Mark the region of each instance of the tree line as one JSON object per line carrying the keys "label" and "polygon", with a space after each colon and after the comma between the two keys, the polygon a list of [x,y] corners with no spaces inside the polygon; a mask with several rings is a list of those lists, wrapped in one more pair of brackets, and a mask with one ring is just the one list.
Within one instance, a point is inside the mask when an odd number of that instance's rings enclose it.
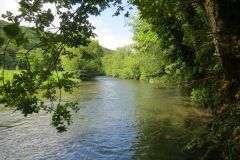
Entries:
{"label": "tree line", "polygon": [[[81,80],[89,80],[97,76],[105,74],[102,67],[102,57],[106,54],[111,54],[112,50],[102,47],[97,40],[90,40],[89,46],[81,46],[77,48],[66,48],[64,49],[73,54],[69,55],[63,55],[59,58],[61,58],[61,62],[58,66],[59,71],[69,72],[73,72],[75,77]],[[36,35],[34,29],[30,29],[27,33],[26,37],[28,38],[29,44],[22,46],[16,46],[18,44],[10,43],[6,51],[5,64],[6,62],[5,69],[8,70],[26,70],[28,66],[27,61],[25,58],[25,53],[35,45],[40,42]],[[36,67],[42,67],[46,64],[41,60],[46,59],[46,57],[51,55],[43,54],[42,48],[34,48],[28,55],[29,62]],[[0,19],[0,35],[4,41],[7,39],[6,35],[4,34],[3,27],[9,23]],[[0,64],[3,64],[4,60],[3,59],[3,55],[0,55]],[[3,52],[5,46],[3,45],[0,49],[1,52]],[[28,28],[21,25],[21,29],[25,30]]]}
{"label": "tree line", "polygon": [[187,1],[176,0],[166,1],[157,1],[149,0],[147,1],[134,1],[139,10],[139,15],[133,19],[130,24],[133,28],[135,43],[131,46],[117,50],[114,54],[105,56],[103,60],[104,67],[107,75],[115,77],[145,80],[158,83],[163,86],[177,86],[189,88],[192,100],[202,106],[211,110],[212,116],[206,131],[186,146],[190,150],[206,150],[202,158],[209,159],[240,159],[239,136],[239,116],[240,110],[239,106],[240,88],[240,71],[239,44],[240,24],[237,18],[240,14],[239,9],[240,3],[236,1]]}

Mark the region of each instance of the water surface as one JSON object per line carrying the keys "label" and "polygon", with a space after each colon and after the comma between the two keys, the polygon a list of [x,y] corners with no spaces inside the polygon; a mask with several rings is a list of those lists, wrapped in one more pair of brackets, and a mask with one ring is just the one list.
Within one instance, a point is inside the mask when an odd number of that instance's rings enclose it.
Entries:
{"label": "water surface", "polygon": [[104,160],[126,160],[130,159],[143,160],[152,160],[156,159],[165,160],[192,159],[191,155],[187,155],[182,152],[182,147],[189,141],[192,134],[201,128],[199,125],[199,118],[203,113],[189,102],[189,98],[183,95],[179,90],[169,89],[157,89],[152,85],[135,81],[114,79],[112,78],[99,77],[95,81],[85,82],[81,83],[80,87],[74,91],[73,95],[63,97],[66,99],[75,99],[79,100],[80,111],[73,115],[74,122],[71,126],[68,132],[60,134],[53,128],[49,126],[51,116],[43,113],[24,118],[21,114],[8,111],[0,111],[0,159],[24,159],[28,160],[37,159],[41,160],[70,159],[93,160],[97,159]]}

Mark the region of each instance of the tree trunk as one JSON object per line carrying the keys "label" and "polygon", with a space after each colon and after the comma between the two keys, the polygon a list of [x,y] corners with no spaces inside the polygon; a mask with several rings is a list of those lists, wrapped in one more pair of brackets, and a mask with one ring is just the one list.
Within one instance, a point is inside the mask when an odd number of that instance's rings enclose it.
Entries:
{"label": "tree trunk", "polygon": [[215,51],[217,55],[220,59],[222,64],[226,80],[231,81],[235,89],[234,90],[234,95],[239,88],[240,84],[240,19],[240,0],[204,0],[204,4],[208,18],[210,23],[213,36],[213,40],[215,47]]}
{"label": "tree trunk", "polygon": [[221,0],[205,0],[205,7],[210,23],[213,35],[214,35],[213,39],[216,51],[216,54],[221,57],[223,67],[226,75],[226,78],[230,80],[239,80],[240,78],[240,19],[239,21],[240,13],[240,8],[239,10],[240,3],[239,1],[229,0],[225,2],[221,2]]}

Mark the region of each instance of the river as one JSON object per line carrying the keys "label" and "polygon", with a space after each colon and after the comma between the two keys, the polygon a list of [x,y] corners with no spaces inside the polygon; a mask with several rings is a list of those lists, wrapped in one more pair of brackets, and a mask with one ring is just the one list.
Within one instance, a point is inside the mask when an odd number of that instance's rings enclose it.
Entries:
{"label": "river", "polygon": [[182,148],[191,138],[194,133],[201,129],[200,117],[205,113],[189,102],[189,97],[185,96],[177,89],[158,89],[153,85],[141,82],[130,80],[122,80],[111,78],[99,77],[94,81],[82,82],[79,88],[75,90],[71,96],[65,96],[64,99],[77,99],[79,102],[80,112],[73,114],[73,123],[67,132],[63,133],[57,133],[55,129],[49,126],[50,120],[50,115],[42,113],[33,115],[25,118],[19,113],[15,113],[5,110],[0,112],[0,159],[4,159],[9,160],[13,159],[26,160],[53,160],[57,159],[61,160],[96,160],[126,160],[130,159],[143,160],[178,160],[191,159],[192,155],[188,155],[182,152]]}

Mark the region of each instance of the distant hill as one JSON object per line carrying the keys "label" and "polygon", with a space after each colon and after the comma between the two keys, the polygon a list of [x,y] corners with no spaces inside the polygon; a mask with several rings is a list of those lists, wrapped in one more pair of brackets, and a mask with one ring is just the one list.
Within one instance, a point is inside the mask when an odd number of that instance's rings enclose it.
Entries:
{"label": "distant hill", "polygon": [[103,51],[104,51],[104,55],[108,55],[113,53],[115,51],[104,47],[102,47]]}
{"label": "distant hill", "polygon": [[[25,49],[29,49],[30,48],[34,45],[40,42],[39,41],[37,38],[35,31],[32,29],[28,29],[27,33],[26,34],[27,38],[28,36],[29,42],[29,43],[24,46]],[[3,29],[4,26],[10,24],[10,23],[3,20],[0,20],[0,37],[4,38],[2,39],[7,39],[7,37],[4,32]],[[24,31],[28,28],[24,26],[23,26],[19,27]]]}
{"label": "distant hill", "polygon": [[[26,37],[27,37],[29,41],[30,42],[22,46],[18,47],[17,46],[16,44],[10,43],[10,45],[8,47],[6,54],[6,69],[16,69],[18,63],[17,56],[17,52],[22,49],[28,50],[33,46],[39,43],[38,37],[37,37],[35,32],[33,28],[30,28],[26,33]],[[5,40],[5,44],[4,45],[0,47],[0,69],[3,62],[3,56],[2,54],[4,50],[4,48],[6,44],[7,37],[3,29],[4,26],[10,24],[10,23],[3,20],[0,20],[0,37]],[[114,51],[112,50],[101,46],[104,52],[104,55],[112,54]],[[27,28],[28,27],[22,26],[21,25],[21,30],[25,31]]]}
{"label": "distant hill", "polygon": [[[6,64],[5,68],[8,69],[16,69],[17,63],[17,56],[16,54],[19,50],[24,49],[28,50],[29,49],[36,44],[40,42],[39,41],[36,35],[34,30],[32,29],[28,29],[28,32],[26,32],[26,36],[28,37],[29,43],[26,44],[20,47],[19,47],[15,44],[14,43],[10,43],[6,51]],[[0,35],[1,39],[4,39],[4,43],[0,48],[0,68],[3,61],[3,57],[2,53],[4,52],[4,49],[6,45],[7,37],[3,29],[4,26],[9,24],[11,23],[1,20],[0,21]],[[27,28],[27,27],[22,26],[20,27],[24,32]]]}

